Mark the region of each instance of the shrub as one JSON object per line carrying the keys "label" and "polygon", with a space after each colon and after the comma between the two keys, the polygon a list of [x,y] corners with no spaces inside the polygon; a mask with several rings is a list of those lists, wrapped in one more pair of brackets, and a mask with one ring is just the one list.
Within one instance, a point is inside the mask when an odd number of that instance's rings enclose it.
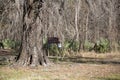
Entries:
{"label": "shrub", "polygon": [[60,51],[61,56],[63,57],[67,55],[68,55],[69,49],[70,51],[70,47],[69,47],[70,45],[70,41],[69,40],[65,40]]}
{"label": "shrub", "polygon": [[78,52],[80,47],[80,42],[76,41],[72,41],[69,47],[70,47],[71,50],[75,52]]}
{"label": "shrub", "polygon": [[66,40],[63,44],[63,47],[61,48],[57,48],[59,47],[55,44],[50,44],[50,45],[46,42],[48,41],[44,39],[43,42],[43,49],[44,49],[48,51],[49,51],[49,55],[56,56],[62,56],[62,57],[66,55],[66,52],[72,51],[75,52],[79,51],[79,42],[77,41]]}
{"label": "shrub", "polygon": [[21,42],[19,41],[14,41],[9,39],[6,39],[2,40],[2,42],[3,44],[5,49],[15,49],[15,50],[19,48],[17,47],[20,47]]}
{"label": "shrub", "polygon": [[52,44],[50,45],[49,46],[49,51],[50,55],[57,56],[59,55],[59,51],[57,45],[56,44]]}
{"label": "shrub", "polygon": [[89,41],[87,39],[84,43],[84,49],[85,51],[89,51],[93,50],[94,45],[95,44]]}
{"label": "shrub", "polygon": [[96,42],[94,48],[95,51],[100,53],[104,53],[109,51],[110,49],[110,44],[108,40],[103,38],[102,38]]}
{"label": "shrub", "polygon": [[[45,37],[43,40],[43,49],[46,50],[48,55],[54,56],[61,56],[62,54],[62,50],[61,52],[60,47],[59,49],[57,45],[53,43],[54,44],[49,44],[47,43],[47,39]],[[48,53],[49,53],[50,54],[48,54]]]}
{"label": "shrub", "polygon": [[15,42],[13,42],[13,41],[9,39],[6,39],[2,41],[3,44],[5,49],[11,49],[15,48]]}
{"label": "shrub", "polygon": [[70,49],[71,41],[67,40],[66,40],[63,45],[64,49],[65,50],[69,50]]}
{"label": "shrub", "polygon": [[65,41],[63,47],[64,45],[64,50],[71,50],[75,52],[79,51],[80,42],[77,41],[73,41],[67,40]]}

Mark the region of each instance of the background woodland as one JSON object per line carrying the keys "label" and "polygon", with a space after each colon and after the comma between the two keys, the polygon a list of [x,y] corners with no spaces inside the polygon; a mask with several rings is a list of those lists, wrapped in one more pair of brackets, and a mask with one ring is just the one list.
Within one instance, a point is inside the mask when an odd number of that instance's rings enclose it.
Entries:
{"label": "background woodland", "polygon": [[[43,1],[41,0],[42,4],[39,9],[38,11],[36,8],[38,3],[37,2],[33,4],[32,4],[34,12],[34,14],[38,15],[37,14],[39,11],[39,19],[42,20],[38,23],[40,27],[40,35],[44,43],[48,36],[49,37],[58,37],[62,43],[62,45],[66,48],[70,47],[69,48],[74,50],[77,49],[77,51],[83,50],[87,51],[91,51],[94,47],[95,49],[95,43],[97,46],[97,50],[100,45],[101,43],[104,47],[105,45],[105,51],[104,50],[102,51],[98,50],[100,52],[115,51],[116,51],[120,50],[120,4],[120,0],[45,0]],[[7,39],[14,41],[18,41],[21,42],[22,35],[23,29],[21,20],[20,16],[22,15],[22,13],[20,14],[19,9],[15,6],[18,6],[17,3],[20,0],[0,0],[0,39],[1,41]],[[29,16],[34,18],[32,12],[29,15]],[[30,22],[28,19],[28,23]],[[73,47],[69,46],[72,45]],[[42,44],[43,43],[39,44],[42,45]],[[72,48],[74,47],[75,49]]]}

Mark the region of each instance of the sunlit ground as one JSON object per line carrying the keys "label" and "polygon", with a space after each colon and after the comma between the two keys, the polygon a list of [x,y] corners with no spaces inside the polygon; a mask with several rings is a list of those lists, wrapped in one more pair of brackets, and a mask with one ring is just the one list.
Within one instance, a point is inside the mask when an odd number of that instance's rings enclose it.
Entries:
{"label": "sunlit ground", "polygon": [[77,57],[67,58],[62,61],[63,62],[59,61],[49,66],[44,67],[40,66],[35,68],[27,67],[15,67],[1,66],[0,69],[0,80],[120,80],[120,54],[118,53],[97,54],[93,53],[82,53],[80,57]]}

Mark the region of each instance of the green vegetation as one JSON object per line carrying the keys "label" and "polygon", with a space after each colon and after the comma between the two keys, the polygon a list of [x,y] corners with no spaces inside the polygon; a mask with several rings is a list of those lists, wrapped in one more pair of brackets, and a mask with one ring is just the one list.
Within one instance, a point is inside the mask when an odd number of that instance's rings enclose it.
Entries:
{"label": "green vegetation", "polygon": [[78,52],[80,47],[80,42],[76,41],[67,40],[65,41],[63,47],[64,45],[64,50],[71,50],[75,52]]}
{"label": "green vegetation", "polygon": [[[75,55],[75,53],[80,51],[80,44],[82,44],[78,41],[72,40],[65,40],[62,45],[62,48],[57,48],[59,47],[55,44],[50,44],[50,46],[47,42],[47,39],[45,39],[43,40],[44,46],[43,44],[44,49],[46,49],[49,53],[49,55],[54,56],[62,56],[67,55],[68,52],[71,56],[74,52]],[[93,50],[98,53],[105,53],[110,51],[110,44],[109,40],[104,38],[100,38],[99,40],[94,43],[90,42],[91,41],[86,40],[83,45],[84,49],[83,47],[84,51],[87,51],[88,52]]]}
{"label": "green vegetation", "polygon": [[110,51],[110,44],[109,40],[102,38],[99,39],[101,40],[98,40],[95,44],[94,48],[95,52],[102,53],[104,53]]}
{"label": "green vegetation", "polygon": [[[67,55],[66,52],[70,53],[71,54],[70,52],[74,53],[79,52],[80,48],[80,42],[79,41],[65,40],[63,44],[62,43],[62,48],[58,48],[58,45],[54,44],[50,44],[50,46],[47,42],[47,39],[43,39],[43,49],[44,49],[48,51],[50,56],[62,56]],[[101,39],[95,42],[97,43],[93,43],[87,40],[85,41],[83,47],[84,47],[84,51],[92,51],[93,50],[98,53],[103,53],[111,51],[110,50],[110,43],[108,39],[100,38]],[[6,39],[2,40],[2,42],[4,46],[5,49],[13,49],[17,51],[19,50],[21,42],[19,41],[14,41],[9,39]],[[117,43],[120,45],[120,42]]]}
{"label": "green vegetation", "polygon": [[80,47],[80,42],[76,41],[72,41],[69,47],[70,47],[71,50],[75,52],[78,52]]}
{"label": "green vegetation", "polygon": [[2,40],[2,42],[4,46],[5,49],[11,49],[15,48],[15,42],[9,39],[4,39],[6,40]]}
{"label": "green vegetation", "polygon": [[84,44],[84,50],[87,51],[91,51],[94,47],[94,43],[89,42],[91,41],[86,40]]}
{"label": "green vegetation", "polygon": [[92,51],[93,50],[98,53],[103,53],[111,51],[110,50],[110,44],[109,40],[104,38],[100,38],[99,40],[94,43],[90,42],[91,41],[86,40],[84,44],[84,50],[87,51]]}
{"label": "green vegetation", "polygon": [[48,47],[49,49],[48,48],[50,55],[57,56],[58,56],[60,52],[59,53],[59,49],[57,45],[56,44],[47,45],[50,47]]}
{"label": "green vegetation", "polygon": [[54,56],[58,56],[59,54],[59,49],[57,45],[55,44],[49,44],[47,43],[47,39],[43,39],[43,49],[46,50],[47,50],[48,54]]}
{"label": "green vegetation", "polygon": [[113,75],[101,78],[98,79],[100,80],[120,80],[120,74],[115,74]]}
{"label": "green vegetation", "polygon": [[5,49],[15,49],[15,50],[20,46],[21,42],[19,41],[14,41],[9,39],[6,39],[2,40],[2,42],[4,46]]}
{"label": "green vegetation", "polygon": [[56,44],[48,44],[46,39],[44,39],[43,42],[43,49],[47,50],[49,53],[49,55],[56,56],[62,56],[66,55],[65,52],[73,51],[74,53],[79,51],[80,45],[79,47],[80,43],[77,41],[73,41],[67,40],[63,43],[62,48],[58,48],[58,45]]}

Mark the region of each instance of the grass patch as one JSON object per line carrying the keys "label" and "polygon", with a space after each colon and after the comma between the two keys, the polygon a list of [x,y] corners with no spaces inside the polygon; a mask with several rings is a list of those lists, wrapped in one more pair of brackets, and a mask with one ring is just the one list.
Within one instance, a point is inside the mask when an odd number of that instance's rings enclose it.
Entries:
{"label": "grass patch", "polygon": [[[69,58],[64,57],[62,60],[60,60],[61,58],[50,57],[51,60],[54,61],[54,64],[49,66],[44,67],[40,66],[36,67],[37,68],[25,67],[17,67],[11,68],[13,67],[9,67],[6,65],[0,65],[0,80],[120,80],[120,70],[119,68],[120,64],[108,64],[110,63],[104,64],[98,64],[93,61],[95,61],[107,59],[108,61],[112,59],[114,61],[120,61],[119,54],[114,54],[112,53],[108,54],[104,54],[86,53],[82,53],[81,57],[76,56],[71,58],[67,57]],[[88,61],[89,63],[91,59],[92,64],[88,64]],[[83,63],[78,61],[83,61],[84,63],[85,64],[81,64]],[[55,62],[54,60],[58,61],[57,60],[57,58],[59,62]],[[74,60],[79,62],[77,63],[78,62],[73,62],[75,61]],[[111,75],[112,74],[114,75]]]}
{"label": "grass patch", "polygon": [[[25,67],[13,68],[5,66],[4,67],[0,67],[0,80],[120,80],[120,74],[112,69],[117,69],[118,71],[118,67],[113,65],[114,66],[111,66],[108,70],[108,65],[99,65],[95,64],[97,65],[89,64],[81,64],[71,63],[65,62],[67,63],[62,63],[51,65],[53,66],[44,67],[40,66],[35,68]],[[108,76],[106,75],[111,75],[111,73],[114,74],[116,72],[117,75]],[[110,71],[108,72],[105,71]],[[104,77],[103,75],[104,73]]]}
{"label": "grass patch", "polygon": [[34,72],[28,70],[22,69],[16,69],[6,68],[2,68],[4,69],[0,70],[0,80],[38,80],[45,79],[43,78],[38,74]]}
{"label": "grass patch", "polygon": [[120,80],[120,74],[114,74],[103,78],[99,78],[99,80]]}

